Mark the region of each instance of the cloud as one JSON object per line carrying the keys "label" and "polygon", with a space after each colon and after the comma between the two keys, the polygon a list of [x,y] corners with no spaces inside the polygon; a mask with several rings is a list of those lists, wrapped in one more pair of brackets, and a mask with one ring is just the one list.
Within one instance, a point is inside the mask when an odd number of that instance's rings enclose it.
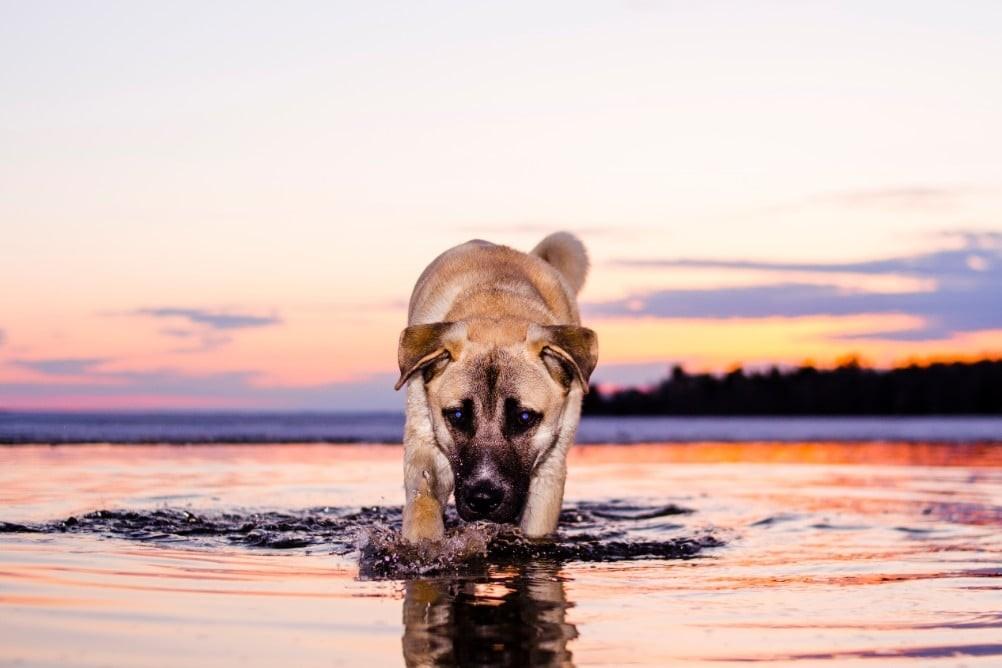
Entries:
{"label": "cloud", "polygon": [[194,308],[162,307],[150,307],[129,311],[127,315],[151,317],[175,323],[160,329],[160,333],[168,337],[187,341],[187,345],[182,345],[170,351],[176,353],[193,353],[204,352],[220,348],[233,340],[232,331],[264,327],[281,324],[283,320],[276,315],[260,315]]}
{"label": "cloud", "polygon": [[708,268],[815,273],[851,273],[871,275],[889,274],[938,279],[964,278],[979,273],[1002,271],[1002,233],[988,232],[962,232],[949,235],[961,237],[963,244],[962,249],[946,250],[918,255],[858,262],[834,263],[806,263],[708,259],[620,259],[615,261],[615,265],[654,268]]}
{"label": "cloud", "polygon": [[852,190],[815,196],[811,201],[819,203],[854,208],[888,208],[898,210],[921,210],[950,208],[956,204],[960,197],[966,194],[970,189],[951,187],[911,186],[873,189]]}
{"label": "cloud", "polygon": [[966,247],[973,249],[984,249],[989,250],[1002,246],[1002,231],[966,230],[951,230],[940,233],[942,238],[961,240]]}
{"label": "cloud", "polygon": [[144,308],[134,311],[135,314],[149,316],[157,318],[178,318],[186,320],[195,325],[201,325],[219,330],[227,330],[260,327],[279,324],[283,321],[275,315],[263,316],[188,308]]}
{"label": "cloud", "polygon": [[192,342],[188,345],[179,346],[170,351],[176,353],[192,353],[210,351],[221,347],[232,341],[233,337],[209,328],[190,329],[169,327],[161,329],[160,333],[166,336]]}
{"label": "cloud", "polygon": [[801,263],[706,259],[620,260],[621,265],[676,268],[754,269],[767,271],[824,274],[839,273],[904,275],[932,280],[933,289],[894,293],[849,290],[837,286],[786,282],[752,286],[727,287],[715,289],[672,289],[633,295],[623,299],[588,305],[585,311],[596,316],[650,316],[664,318],[709,318],[714,319],[772,317],[837,316],[864,314],[905,314],[921,317],[925,324],[915,329],[846,335],[840,338],[921,341],[942,339],[958,333],[1002,328],[1002,234],[992,232],[983,234],[965,233],[962,248],[909,256],[848,263]]}
{"label": "cloud", "polygon": [[808,210],[825,209],[866,210],[871,211],[876,210],[899,213],[923,213],[952,211],[962,206],[966,198],[978,194],[979,189],[972,187],[913,185],[865,189],[855,189],[815,194],[794,200],[763,205],[737,212],[729,217],[790,215]]}
{"label": "cloud", "polygon": [[1,347],[4,343],[6,339],[6,334],[4,330],[0,328],[0,345]]}
{"label": "cloud", "polygon": [[197,334],[193,331],[188,329],[171,327],[167,327],[159,330],[160,333],[166,336],[177,338],[190,338]]}
{"label": "cloud", "polygon": [[[402,395],[393,391],[395,374],[378,374],[345,381],[305,385],[271,385],[265,372],[244,369],[212,373],[196,373],[170,368],[123,370],[113,368],[113,358],[74,357],[56,358],[16,359],[10,363],[46,376],[35,380],[0,383],[0,407],[55,409],[81,407],[123,409],[142,407],[195,408],[227,408],[348,411],[401,409]],[[203,350],[226,343],[237,330],[281,323],[279,318],[195,309],[150,308],[133,311],[128,314],[165,319],[159,334],[188,346],[180,351]]]}
{"label": "cloud", "polygon": [[10,361],[13,365],[47,375],[54,376],[77,376],[92,373],[96,367],[109,362],[108,358],[49,358],[47,359],[17,359]]}
{"label": "cloud", "polygon": [[396,375],[378,374],[350,381],[294,386],[268,386],[260,382],[262,374],[248,370],[203,374],[195,374],[169,369],[133,371],[91,371],[86,379],[69,383],[26,382],[0,383],[0,408],[6,403],[17,406],[31,405],[58,408],[60,403],[72,403],[81,398],[88,404],[129,409],[139,397],[147,405],[159,403],[173,407],[215,407],[300,410],[359,411],[370,410],[401,410],[402,396],[392,390]]}

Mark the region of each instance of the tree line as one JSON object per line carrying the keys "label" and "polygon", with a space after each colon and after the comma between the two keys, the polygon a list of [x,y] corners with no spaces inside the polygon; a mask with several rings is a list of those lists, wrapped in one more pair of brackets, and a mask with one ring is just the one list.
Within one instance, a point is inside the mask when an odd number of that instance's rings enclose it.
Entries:
{"label": "tree line", "polygon": [[766,370],[747,372],[740,367],[722,375],[704,373],[690,374],[680,366],[673,367],[666,378],[651,388],[627,388],[606,392],[593,385],[584,400],[583,411],[586,415],[895,415],[1002,414],[1002,360],[914,365],[890,369],[865,368],[857,359],[850,359],[831,369],[819,369],[810,365],[784,370],[774,367]]}

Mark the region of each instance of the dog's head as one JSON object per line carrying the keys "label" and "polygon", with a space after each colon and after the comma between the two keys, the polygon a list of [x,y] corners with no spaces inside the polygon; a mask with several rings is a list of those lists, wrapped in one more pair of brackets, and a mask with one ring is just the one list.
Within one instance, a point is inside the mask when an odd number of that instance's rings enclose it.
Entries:
{"label": "dog's head", "polygon": [[522,512],[534,468],[549,454],[563,430],[575,428],[582,394],[587,392],[588,380],[597,360],[597,337],[591,329],[567,325],[543,326],[523,321],[478,319],[410,326],[401,334],[398,355],[401,373],[397,389],[416,376],[422,378],[436,441],[449,460],[455,477],[455,494],[458,513],[466,520],[487,519],[497,522],[514,522]]}

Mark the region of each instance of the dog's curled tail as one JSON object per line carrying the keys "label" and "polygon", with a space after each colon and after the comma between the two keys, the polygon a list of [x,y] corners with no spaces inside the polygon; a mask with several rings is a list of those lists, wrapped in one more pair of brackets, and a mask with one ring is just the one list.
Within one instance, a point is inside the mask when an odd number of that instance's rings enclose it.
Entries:
{"label": "dog's curled tail", "polygon": [[584,284],[589,268],[589,262],[586,250],[582,242],[569,232],[557,232],[545,237],[530,253],[538,256],[557,269],[565,278],[575,294],[579,293]]}

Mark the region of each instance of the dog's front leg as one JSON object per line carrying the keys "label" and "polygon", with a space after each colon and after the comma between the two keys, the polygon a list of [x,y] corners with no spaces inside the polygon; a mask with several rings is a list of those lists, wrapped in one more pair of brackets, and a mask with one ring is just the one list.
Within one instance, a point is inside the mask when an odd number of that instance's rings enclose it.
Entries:
{"label": "dog's front leg", "polygon": [[442,464],[449,470],[448,462],[434,446],[430,449],[422,444],[405,443],[405,490],[406,500],[403,516],[403,537],[410,542],[415,543],[425,540],[437,541],[442,539],[444,534],[443,511],[451,489],[451,471],[447,472],[448,481],[443,481]]}
{"label": "dog's front leg", "polygon": [[554,532],[557,527],[562,506],[567,468],[567,455],[574,441],[577,425],[580,419],[580,398],[572,396],[567,409],[561,419],[562,426],[554,447],[538,465],[533,472],[529,487],[529,492],[520,523],[521,530],[528,538],[542,538]]}
{"label": "dog's front leg", "polygon": [[520,528],[527,537],[534,538],[545,537],[554,531],[557,527],[561,510],[566,474],[566,464],[563,457],[551,457],[538,468],[530,482],[528,497],[521,519]]}
{"label": "dog's front leg", "polygon": [[443,511],[453,486],[453,476],[448,460],[437,447],[427,410],[426,398],[423,387],[417,379],[408,386],[407,411],[404,439],[404,468],[405,502],[403,517],[403,538],[413,544],[425,540],[438,541],[444,537]]}

